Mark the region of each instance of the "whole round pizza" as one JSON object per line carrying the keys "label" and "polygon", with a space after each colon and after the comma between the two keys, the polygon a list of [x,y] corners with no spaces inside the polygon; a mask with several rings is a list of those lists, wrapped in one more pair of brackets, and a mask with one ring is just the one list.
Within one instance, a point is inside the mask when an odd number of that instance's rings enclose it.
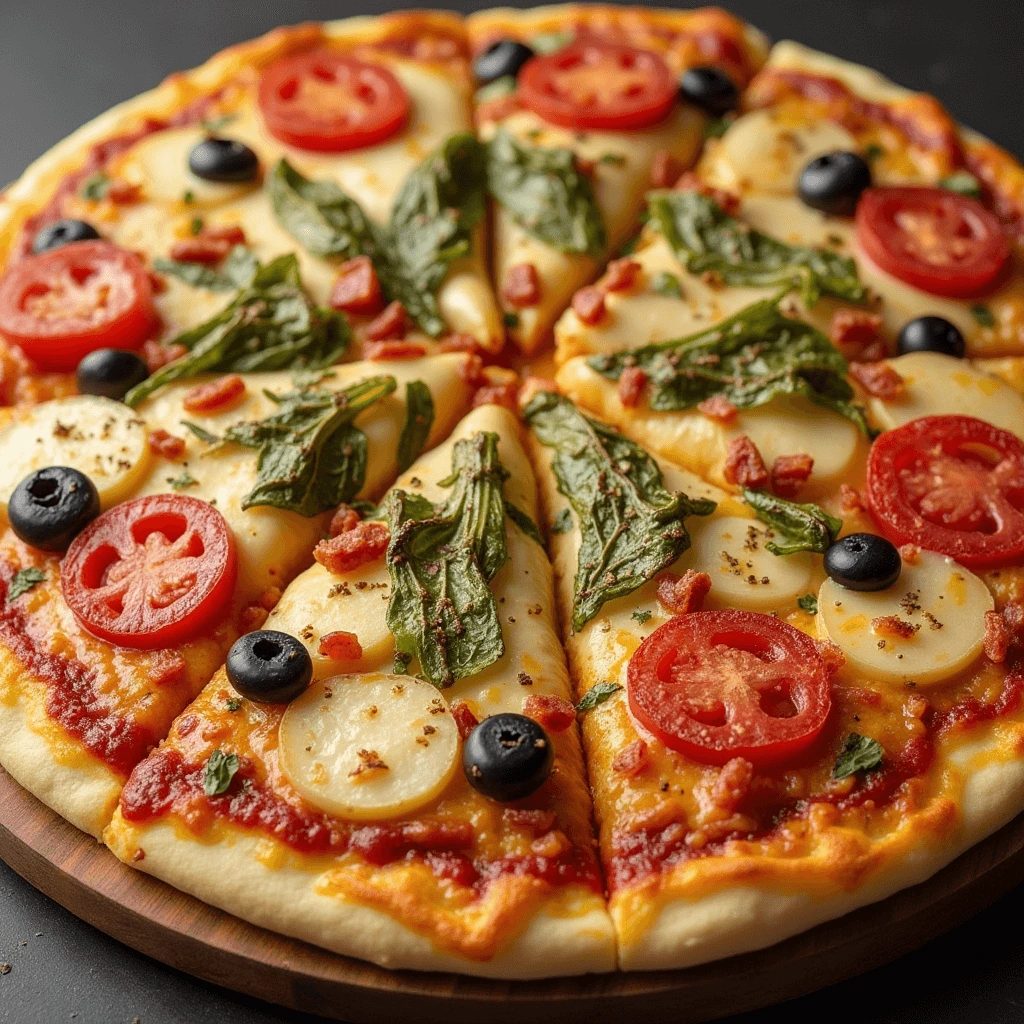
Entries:
{"label": "whole round pizza", "polygon": [[385,966],[517,978],[684,967],[764,947],[922,881],[1024,809],[1024,169],[1003,149],[956,123],[937,100],[790,41],[775,43],[723,11],[571,6],[472,14],[417,12],[285,28],[232,48],[95,119],[41,158],[0,196],[0,764],[22,786],[126,863],[251,923]]}

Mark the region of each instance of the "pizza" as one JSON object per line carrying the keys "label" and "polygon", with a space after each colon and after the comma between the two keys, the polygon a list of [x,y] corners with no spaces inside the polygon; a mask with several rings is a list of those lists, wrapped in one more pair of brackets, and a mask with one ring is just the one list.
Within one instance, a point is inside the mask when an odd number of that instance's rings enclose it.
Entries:
{"label": "pizza", "polygon": [[516,979],[689,967],[770,945],[923,881],[1024,810],[1024,169],[1000,147],[956,123],[937,100],[794,42],[775,43],[728,13],[577,5],[469,15],[420,11],[277,29],[106,113],[45,155],[0,196],[0,765],[23,787],[127,864],[246,921],[383,967]]}

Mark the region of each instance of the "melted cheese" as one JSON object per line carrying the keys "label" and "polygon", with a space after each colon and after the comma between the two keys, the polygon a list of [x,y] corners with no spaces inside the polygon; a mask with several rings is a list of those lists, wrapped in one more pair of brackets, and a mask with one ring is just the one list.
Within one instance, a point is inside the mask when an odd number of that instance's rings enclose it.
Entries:
{"label": "melted cheese", "polygon": [[859,592],[845,589],[829,578],[822,584],[818,597],[818,621],[820,630],[839,646],[851,667],[871,679],[909,681],[921,684],[941,682],[972,663],[981,653],[984,633],[984,614],[994,607],[992,595],[981,579],[951,559],[933,552],[922,551],[915,565],[904,565],[900,580],[887,590],[878,592]]}
{"label": "melted cheese", "polygon": [[[617,250],[633,230],[649,184],[652,161],[658,150],[668,151],[685,166],[690,166],[700,145],[702,117],[689,107],[680,106],[665,122],[650,129],[626,132],[575,132],[553,126],[528,111],[518,111],[503,122],[503,127],[524,144],[548,148],[571,148],[581,159],[594,162],[594,192],[604,218],[609,251]],[[561,252],[544,244],[521,228],[496,203],[494,214],[494,277],[499,289],[509,268],[522,263],[533,263],[541,283],[541,298],[537,306],[516,310],[520,323],[509,333],[526,352],[534,352],[546,339],[555,320],[569,302],[574,292],[596,274],[597,264],[586,256]],[[622,160],[601,162],[609,154]],[[493,133],[493,126],[488,126],[486,133]]]}
{"label": "melted cheese", "polygon": [[[241,225],[250,246],[263,262],[287,252],[298,252],[306,290],[316,302],[326,303],[336,272],[336,264],[309,255],[276,222],[264,189],[247,185],[226,185],[201,181],[188,170],[188,151],[205,136],[201,128],[183,128],[150,135],[112,163],[112,173],[142,187],[145,202],[119,208],[120,218],[103,229],[114,241],[152,256],[165,256],[175,240],[189,235],[193,218],[198,215],[210,226]],[[253,148],[265,173],[283,156],[305,177],[335,182],[377,222],[387,223],[395,197],[409,173],[454,133],[473,130],[466,87],[439,70],[395,58],[391,67],[410,95],[412,111],[407,127],[393,138],[373,147],[339,153],[319,153],[287,147],[267,132],[253,94],[244,93],[231,121],[218,131]],[[503,338],[503,325],[486,275],[482,231],[477,233],[473,256],[453,265],[438,294],[438,302],[451,328],[472,334],[487,348],[498,348]],[[200,323],[224,304],[224,295],[213,296],[171,279],[167,292],[156,299],[164,319],[180,331]]]}
{"label": "melted cheese", "polygon": [[[320,516],[309,519],[288,511],[261,505],[243,510],[240,503],[255,484],[258,452],[231,444],[205,455],[211,448],[181,426],[184,419],[220,436],[232,424],[265,418],[277,408],[264,392],[280,394],[293,388],[292,376],[285,372],[246,375],[247,393],[243,403],[218,415],[200,415],[184,411],[183,402],[196,380],[168,386],[139,407],[138,413],[153,428],[161,428],[186,440],[185,456],[178,463],[155,457],[149,474],[138,494],[163,493],[184,470],[196,481],[181,492],[210,502],[226,517],[238,541],[240,592],[254,598],[270,587],[281,587],[309,560],[312,547],[323,531],[324,519]],[[393,375],[399,384],[396,392],[362,412],[354,422],[367,435],[368,447],[365,481],[358,498],[376,499],[397,473],[397,445],[405,419],[404,385],[411,380],[423,380],[431,390],[435,407],[435,418],[428,443],[437,443],[451,428],[470,399],[468,389],[456,370],[464,356],[456,354],[394,363],[367,362],[337,365],[321,385],[337,390],[374,375]]]}
{"label": "melted cheese", "polygon": [[313,684],[304,695],[289,705],[278,728],[282,771],[302,796],[324,811],[343,818],[378,820],[407,813],[437,797],[456,771],[460,746],[458,730],[443,695],[431,684],[415,677],[378,674],[336,676]]}
{"label": "melted cheese", "polygon": [[887,361],[905,380],[905,393],[892,400],[869,398],[867,404],[875,425],[887,430],[924,416],[956,414],[977,417],[1024,438],[1024,397],[1000,379],[976,368],[966,361],[935,353],[920,352],[909,354]]}
{"label": "melted cheese", "polygon": [[627,408],[620,402],[615,384],[588,366],[585,359],[578,357],[565,364],[555,377],[561,390],[578,404],[607,420],[650,450],[725,487],[723,472],[729,439],[745,434],[755,442],[768,468],[779,455],[807,453],[815,460],[812,474],[799,497],[810,500],[861,474],[868,446],[865,438],[852,422],[801,397],[783,396],[760,408],[740,412],[732,425],[724,426],[695,410],[675,412],[656,412],[645,407]]}
{"label": "melted cheese", "polygon": [[84,472],[96,486],[104,510],[128,497],[146,475],[151,463],[146,425],[136,413],[120,402],[92,396],[78,396],[46,402],[24,410],[0,434],[0,448],[4,453],[0,474],[0,502],[4,510],[15,487],[32,471],[51,466],[67,466]]}

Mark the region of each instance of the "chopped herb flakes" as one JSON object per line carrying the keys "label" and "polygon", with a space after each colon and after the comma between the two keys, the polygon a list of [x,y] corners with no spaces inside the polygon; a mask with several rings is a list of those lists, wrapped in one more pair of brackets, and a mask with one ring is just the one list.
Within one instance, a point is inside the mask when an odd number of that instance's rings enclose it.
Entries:
{"label": "chopped herb flakes", "polygon": [[682,298],[682,289],[680,281],[677,275],[667,272],[660,272],[652,279],[651,284],[652,290],[666,297],[675,298]]}
{"label": "chopped herb flakes", "polygon": [[880,744],[871,738],[851,731],[833,769],[833,779],[842,779],[861,771],[873,771],[880,767],[884,756],[884,751]]}
{"label": "chopped herb flakes", "polygon": [[812,615],[816,615],[818,611],[818,603],[815,595],[808,593],[800,597],[797,602],[798,606],[807,613]]}
{"label": "chopped herb flakes", "polygon": [[570,509],[567,507],[561,510],[554,520],[551,527],[551,532],[558,534],[570,532],[573,527],[573,521]]}
{"label": "chopped herb flakes", "polygon": [[41,570],[35,567],[27,567],[16,572],[12,578],[9,587],[7,597],[8,602],[12,602],[46,580],[46,574]]}
{"label": "chopped herb flakes", "polygon": [[637,609],[632,614],[632,618],[640,624],[643,625],[652,617],[652,612],[648,610],[641,610]]}
{"label": "chopped herb flakes", "polygon": [[577,711],[583,713],[590,711],[607,701],[613,694],[621,690],[622,686],[616,683],[602,682],[591,687],[584,695],[576,706]]}
{"label": "chopped herb flakes", "polygon": [[239,757],[234,753],[226,755],[219,749],[214,749],[210,755],[203,772],[203,785],[205,794],[209,797],[217,796],[226,793],[230,786],[231,782],[239,767]]}
{"label": "chopped herb flakes", "polygon": [[995,319],[990,310],[986,305],[980,304],[975,304],[971,306],[971,313],[975,320],[981,327],[990,328],[995,326]]}

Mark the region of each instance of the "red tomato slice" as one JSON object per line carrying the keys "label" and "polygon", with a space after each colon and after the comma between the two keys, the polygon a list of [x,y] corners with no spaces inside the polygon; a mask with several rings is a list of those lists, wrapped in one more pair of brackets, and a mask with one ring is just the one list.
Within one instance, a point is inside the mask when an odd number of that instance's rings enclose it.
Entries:
{"label": "red tomato slice", "polygon": [[71,243],[15,263],[0,282],[0,333],[10,342],[19,346],[42,370],[71,371],[85,355],[100,348],[138,349],[152,334],[160,322],[154,306],[150,279],[139,257],[100,239]]}
{"label": "red tomato slice", "polygon": [[738,756],[758,765],[774,764],[792,758],[814,741],[823,728],[831,708],[830,672],[811,638],[789,624],[765,614],[735,610],[697,612],[674,617],[649,636],[634,653],[628,665],[627,686],[630,709],[637,720],[666,745],[700,763],[721,765]]}
{"label": "red tomato slice", "polygon": [[880,268],[914,287],[933,294],[951,297],[974,296],[988,289],[1000,275],[1010,256],[1009,244],[998,219],[975,200],[942,188],[926,187],[869,188],[861,196],[855,213],[859,244]]}
{"label": "red tomato slice", "polygon": [[919,418],[879,436],[872,446],[867,465],[866,499],[885,536],[898,545],[909,543],[947,555],[968,567],[992,568],[1022,561],[1024,552],[1024,442],[1012,434],[974,417],[951,415]]}
{"label": "red tomato slice", "polygon": [[100,515],[71,543],[61,567],[62,594],[80,623],[93,634],[120,646],[144,649],[172,646],[197,636],[223,613],[232,598],[238,569],[233,533],[221,513],[204,501],[183,495],[165,494],[132,499]]}
{"label": "red tomato slice", "polygon": [[569,128],[615,130],[640,129],[659,122],[667,116],[678,94],[678,82],[660,55],[642,49],[590,41],[577,41],[550,55],[534,57],[523,66],[518,78],[520,97],[525,106],[550,123]]}
{"label": "red tomato slice", "polygon": [[372,146],[385,140],[401,130],[409,115],[410,100],[403,86],[388,68],[327,51],[318,51],[277,60],[265,70],[259,86],[259,102],[269,131],[282,142],[307,150],[336,152]]}

